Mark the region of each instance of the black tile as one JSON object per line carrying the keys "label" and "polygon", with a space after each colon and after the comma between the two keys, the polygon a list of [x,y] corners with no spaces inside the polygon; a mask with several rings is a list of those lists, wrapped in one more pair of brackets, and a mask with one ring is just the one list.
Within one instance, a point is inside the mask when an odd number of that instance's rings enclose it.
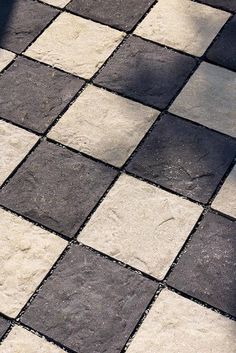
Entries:
{"label": "black tile", "polygon": [[73,0],[67,5],[67,9],[68,9],[76,13],[76,14],[84,16],[119,29],[127,31],[132,29],[134,26],[148,9],[154,2],[156,0],[115,0]]}
{"label": "black tile", "polygon": [[212,5],[214,7],[222,9],[228,11],[236,12],[236,0],[196,0],[199,2],[208,5]]}
{"label": "black tile", "polygon": [[57,268],[42,288],[23,316],[22,321],[36,330],[48,336],[79,353],[119,353],[157,289],[157,284],[134,272],[129,270],[78,245],[74,245],[59,264]]}
{"label": "black tile", "polygon": [[83,84],[82,80],[60,71],[22,57],[19,57],[0,77],[0,115],[1,117],[16,123],[24,127],[29,128],[39,133],[43,133],[63,109],[67,105]]}
{"label": "black tile", "polygon": [[68,236],[73,236],[106,190],[117,173],[112,169],[66,149],[47,142],[42,142],[30,156],[0,193],[0,202],[7,207],[31,219]]}
{"label": "black tile", "polygon": [[194,67],[196,63],[195,59],[189,57],[147,41],[137,37],[130,37],[119,49],[96,78],[95,82],[105,87],[135,99],[145,104],[152,105],[160,109],[164,109],[182,86]]}
{"label": "black tile", "polygon": [[168,281],[168,284],[198,299],[207,303],[232,315],[236,315],[236,282],[235,278],[236,268],[236,222],[229,220],[222,216],[208,213],[193,236],[186,251],[180,258]]}
{"label": "black tile", "polygon": [[10,326],[10,321],[7,320],[1,317],[0,318],[0,340]]}
{"label": "black tile", "polygon": [[234,70],[236,70],[236,15],[235,15],[232,20],[227,23],[220,35],[212,46],[207,53],[206,57],[210,60],[227,68]]}
{"label": "black tile", "polygon": [[[40,3],[36,1],[31,0],[3,0],[3,3],[1,0],[0,23],[0,30],[1,28],[0,40],[1,46],[6,49],[10,50],[14,52],[19,53],[26,49],[26,48],[34,39],[58,13],[59,11],[48,6]],[[12,1],[13,5],[9,9],[9,2]]]}
{"label": "black tile", "polygon": [[192,199],[206,203],[209,199],[219,183],[233,159],[236,152],[236,142],[232,139],[200,126],[198,126],[169,114],[165,114],[158,122],[141,147],[128,165],[127,170],[144,178],[168,188]]}

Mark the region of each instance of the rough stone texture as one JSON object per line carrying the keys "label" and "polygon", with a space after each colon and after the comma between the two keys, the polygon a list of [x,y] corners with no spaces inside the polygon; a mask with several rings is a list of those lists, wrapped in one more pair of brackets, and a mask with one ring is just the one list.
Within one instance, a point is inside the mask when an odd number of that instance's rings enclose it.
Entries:
{"label": "rough stone texture", "polygon": [[209,199],[227,170],[234,157],[236,150],[236,142],[230,138],[208,130],[203,127],[192,124],[169,114],[165,114],[157,124],[133,158],[127,167],[128,171],[132,172],[147,179],[162,185],[190,198],[206,203]]}
{"label": "rough stone texture", "polygon": [[15,326],[1,345],[0,348],[0,353],[40,353],[64,353],[66,352],[55,345],[46,341],[46,339],[40,337],[33,333],[28,331],[20,326]]}
{"label": "rough stone texture", "polygon": [[194,353],[198,352],[205,353],[236,353],[236,323],[216,313],[174,293],[167,290],[163,290],[157,299],[136,335],[128,348],[127,353],[181,353]]}
{"label": "rough stone texture", "polygon": [[118,50],[98,75],[95,82],[103,86],[123,94],[128,97],[133,98],[145,104],[152,105],[160,109],[164,109],[182,86],[185,81],[193,69],[196,63],[193,58],[183,55],[162,47],[156,44],[148,42],[139,37],[130,37]]}
{"label": "rough stone texture", "polygon": [[88,79],[101,67],[104,62],[111,54],[121,41],[124,35],[122,32],[116,30],[100,24],[82,18],[68,13],[62,13],[43,33],[29,48],[25,54],[37,60],[41,61],[79,76],[82,76]]}
{"label": "rough stone texture", "polygon": [[236,74],[226,69],[218,67],[214,65],[206,63],[202,63],[198,69],[193,75],[169,109],[169,111],[176,114],[226,134],[236,137],[235,110],[236,112]]}
{"label": "rough stone texture", "polygon": [[0,214],[1,218],[0,223],[0,284],[1,288],[0,295],[0,311],[6,315],[13,317],[17,315],[43,279],[67,244],[64,240],[16,216],[1,209]]}
{"label": "rough stone texture", "polygon": [[227,178],[223,185],[212,204],[213,208],[218,210],[235,218],[236,218],[236,200],[235,196],[236,186],[236,166],[235,166]]}
{"label": "rough stone texture", "polygon": [[155,110],[95,87],[89,85],[51,131],[49,137],[95,157],[119,167],[121,167],[133,151],[144,135],[158,116],[159,112]]}
{"label": "rough stone texture", "polygon": [[9,321],[4,318],[0,317],[0,340],[1,338],[5,333],[10,326],[10,321]]}
{"label": "rough stone texture", "polygon": [[48,4],[62,8],[63,8],[72,0],[41,0],[44,2]]}
{"label": "rough stone texture", "polygon": [[126,175],[122,175],[80,234],[79,241],[128,264],[159,279],[163,278],[174,260],[200,215],[203,209],[199,206],[174,195],[131,177]]}
{"label": "rough stone texture", "polygon": [[69,9],[80,15],[87,17],[105,24],[110,25],[122,30],[128,31],[132,29],[142,16],[154,2],[154,0],[115,0],[72,0],[67,7]]}
{"label": "rough stone texture", "polygon": [[184,254],[183,254],[174,270],[170,276],[168,283],[172,286],[219,309],[236,316],[236,303],[235,299],[236,287],[235,275],[236,271],[235,252],[236,254],[236,223],[222,216],[208,213],[193,236]]}
{"label": "rough stone texture", "polygon": [[197,1],[207,5],[211,5],[215,7],[221,8],[227,11],[229,11],[236,12],[236,0],[199,0]]}
{"label": "rough stone texture", "polygon": [[17,127],[0,120],[0,153],[1,157],[0,162],[0,184],[4,183],[3,182],[14,169],[21,161],[30,150],[36,142],[38,138],[37,136]]}
{"label": "rough stone texture", "polygon": [[134,33],[143,37],[183,51],[200,57],[205,51],[231,14],[210,7],[187,0],[159,0],[150,12],[141,23],[135,31]]}
{"label": "rough stone texture", "polygon": [[233,70],[236,70],[236,41],[233,39],[236,38],[236,14],[226,25],[217,39],[211,47],[207,53],[206,58],[216,63],[226,67]]}
{"label": "rough stone texture", "polygon": [[66,255],[26,311],[22,319],[24,323],[56,340],[79,353],[119,353],[157,289],[157,284],[139,275],[78,245],[74,245]]}
{"label": "rough stone texture", "polygon": [[46,26],[58,13],[58,10],[52,8],[36,1],[30,0],[12,0],[12,4],[13,5],[9,5],[9,1],[3,1],[1,4],[0,23],[1,35],[0,41],[3,48],[10,50],[14,52],[19,53],[26,49],[26,48],[32,41]]}
{"label": "rough stone texture", "polygon": [[61,233],[70,237],[74,235],[80,226],[85,220],[116,175],[116,172],[110,168],[86,158],[80,155],[48,142],[42,142],[21,167],[7,185],[1,190],[0,197],[0,202],[6,206],[33,220]]}
{"label": "rough stone texture", "polygon": [[7,50],[3,49],[0,48],[0,71],[2,71],[15,57],[16,56],[15,53],[13,53]]}
{"label": "rough stone texture", "polygon": [[0,116],[6,119],[14,122],[24,127],[29,128],[39,133],[43,133],[73,97],[82,86],[83,81],[70,75],[25,58],[19,57],[3,74],[0,78]]}

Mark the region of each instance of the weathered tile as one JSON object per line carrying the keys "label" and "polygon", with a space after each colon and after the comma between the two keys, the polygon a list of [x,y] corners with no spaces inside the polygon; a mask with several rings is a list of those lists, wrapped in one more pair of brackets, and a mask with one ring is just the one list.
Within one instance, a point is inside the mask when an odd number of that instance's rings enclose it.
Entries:
{"label": "weathered tile", "polygon": [[10,64],[11,61],[15,58],[16,54],[4,49],[0,48],[0,71],[2,71],[6,66]]}
{"label": "weathered tile", "polygon": [[39,137],[22,129],[12,125],[0,120],[0,153],[1,157],[0,162],[0,183],[1,185],[8,176],[21,161],[26,155],[37,141]]}
{"label": "weathered tile", "polygon": [[24,127],[29,128],[39,133],[43,133],[73,97],[82,86],[83,81],[66,73],[63,73],[55,69],[22,57],[19,57],[0,77],[0,116],[6,119],[14,122]]}
{"label": "weathered tile", "polygon": [[73,245],[31,304],[23,316],[22,321],[31,327],[43,333],[79,353],[102,353],[106,352],[113,353],[119,352],[131,333],[155,292],[157,288],[157,284],[133,272],[78,245]]}
{"label": "weathered tile", "polygon": [[50,343],[45,339],[40,337],[33,333],[19,326],[15,326],[0,346],[0,353],[18,353],[16,352],[27,353],[64,353],[66,352],[54,344]]}
{"label": "weathered tile", "polygon": [[154,0],[115,0],[117,1],[109,0],[72,0],[67,7],[69,9],[78,14],[117,28],[123,30],[127,31],[131,30],[134,26],[148,9],[154,2]]}
{"label": "weathered tile", "polygon": [[121,41],[124,35],[122,32],[77,16],[64,12],[59,16],[27,50],[25,54],[35,59],[54,66],[69,72],[73,74],[89,78],[101,67],[104,62],[111,54]]}
{"label": "weathered tile", "polygon": [[123,174],[116,183],[80,234],[78,239],[83,243],[130,265],[159,279],[163,278],[186,240],[190,232],[194,226],[202,211],[201,207],[186,200],[131,177]]}
{"label": "weathered tile", "polygon": [[178,118],[166,113],[152,131],[138,151],[134,156],[128,166],[127,170],[179,193],[192,199],[206,203],[212,195],[233,159],[236,152],[236,144],[234,140],[230,138]]}
{"label": "weathered tile", "polygon": [[186,250],[179,260],[168,281],[170,285],[178,289],[219,309],[236,316],[236,304],[235,300],[236,284],[235,278],[236,268],[235,256],[236,248],[236,223],[222,216],[208,213],[193,236]]}
{"label": "weathered tile", "polygon": [[204,353],[208,353],[212,352],[217,353],[235,353],[236,339],[236,324],[235,322],[189,300],[167,290],[163,290],[160,294],[128,348],[127,353],[157,353],[194,353],[199,352]]}
{"label": "weathered tile", "polygon": [[54,127],[49,134],[49,137],[95,157],[119,167],[125,162],[157,117],[159,113],[158,111],[129,100],[93,86],[88,86],[85,90]]}
{"label": "weathered tile", "polygon": [[221,28],[229,17],[231,14],[188,0],[159,0],[158,2],[151,11],[140,24],[134,33],[140,36],[183,51],[193,55],[200,56],[204,53]]}
{"label": "weathered tile", "polygon": [[121,47],[109,61],[98,75],[95,82],[103,86],[123,94],[129,97],[137,100],[145,104],[152,105],[160,109],[164,109],[182,86],[194,67],[196,62],[193,58],[183,55],[158,45],[154,43],[148,42],[141,38],[135,37],[130,37]]}
{"label": "weathered tile", "polygon": [[30,0],[12,0],[11,10],[8,1],[3,2],[1,5],[0,21],[1,33],[1,46],[6,49],[10,50],[14,52],[19,53],[26,49],[26,48],[40,33],[53,18],[58,14],[58,10],[52,8],[36,1]]}
{"label": "weathered tile", "polygon": [[2,337],[3,336],[10,326],[10,321],[9,321],[2,317],[0,317],[0,340]]}
{"label": "weathered tile", "polygon": [[200,2],[204,4],[209,5],[226,10],[227,11],[231,11],[236,12],[236,0],[198,0],[198,2]]}
{"label": "weathered tile", "polygon": [[236,74],[226,69],[204,62],[200,66],[190,79],[179,95],[170,107],[169,111],[193,121],[226,134],[236,137],[236,118],[235,120],[236,102],[235,98],[236,94]]}
{"label": "weathered tile", "polygon": [[1,209],[0,212],[1,217],[0,224],[0,283],[1,287],[0,296],[0,312],[12,317],[16,316],[36,289],[65,247],[67,243],[62,239],[12,214]]}
{"label": "weathered tile", "polygon": [[48,4],[51,5],[62,8],[63,8],[72,0],[42,0],[43,2]]}
{"label": "weathered tile", "polygon": [[17,212],[56,231],[60,232],[70,237],[74,235],[80,226],[84,221],[112,181],[117,173],[114,170],[99,163],[95,162],[80,155],[48,142],[42,142],[35,150],[21,167],[10,181],[1,191],[0,196],[0,200],[4,205]]}

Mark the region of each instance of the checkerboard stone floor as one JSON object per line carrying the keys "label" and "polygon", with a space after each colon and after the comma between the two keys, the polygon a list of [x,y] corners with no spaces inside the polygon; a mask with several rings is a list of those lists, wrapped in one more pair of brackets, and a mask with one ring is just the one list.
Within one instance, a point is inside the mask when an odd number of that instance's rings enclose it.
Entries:
{"label": "checkerboard stone floor", "polygon": [[0,17],[0,24],[3,28],[0,40],[0,137],[1,159],[0,184],[0,353],[185,353],[236,353],[236,165],[236,0],[114,0],[14,0],[8,21],[2,16],[10,2],[5,1]]}

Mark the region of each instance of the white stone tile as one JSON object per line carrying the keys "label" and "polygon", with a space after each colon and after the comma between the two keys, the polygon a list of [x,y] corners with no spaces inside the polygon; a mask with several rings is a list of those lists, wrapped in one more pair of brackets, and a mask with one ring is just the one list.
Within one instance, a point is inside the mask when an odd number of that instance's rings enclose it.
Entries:
{"label": "white stone tile", "polygon": [[0,71],[1,71],[15,58],[16,54],[11,52],[12,51],[10,51],[0,48]]}
{"label": "white stone tile", "polygon": [[62,8],[63,8],[72,0],[42,0],[43,2],[48,4],[51,5]]}

